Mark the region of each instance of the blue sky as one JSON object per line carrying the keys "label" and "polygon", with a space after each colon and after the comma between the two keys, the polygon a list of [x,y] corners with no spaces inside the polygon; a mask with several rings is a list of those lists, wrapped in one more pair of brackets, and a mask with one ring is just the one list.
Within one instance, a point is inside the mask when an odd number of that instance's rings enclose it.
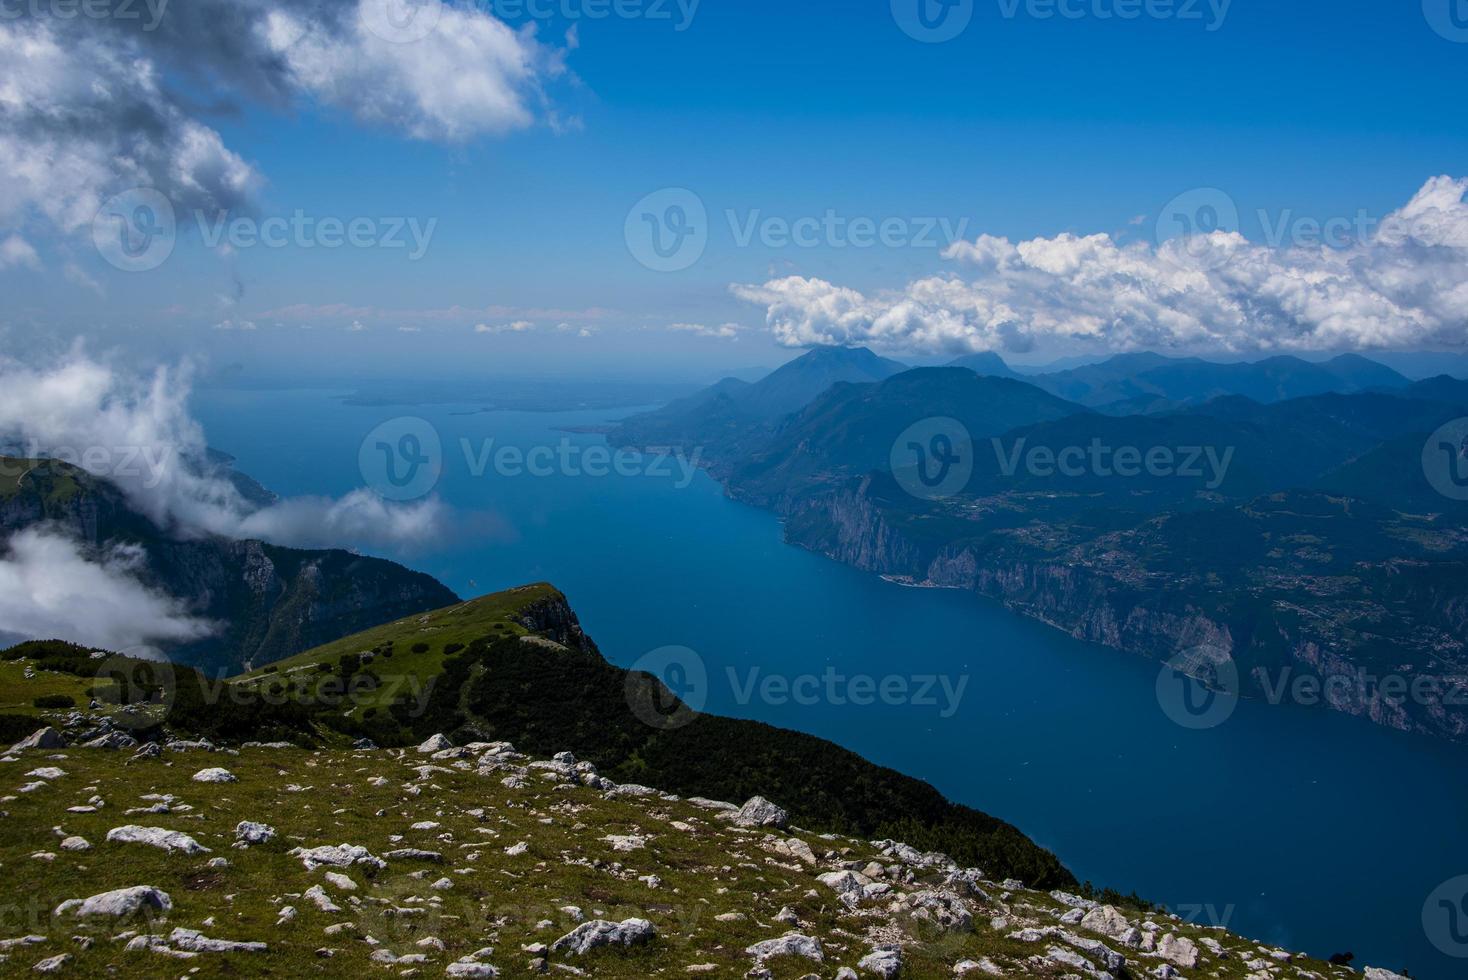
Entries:
{"label": "blue sky", "polygon": [[[384,248],[245,248],[222,260],[188,231],[161,269],[119,273],[80,246],[69,251],[95,287],[79,287],[41,247],[42,262],[0,271],[6,325],[18,336],[60,339],[79,332],[104,345],[249,364],[252,371],[300,372],[326,358],[341,371],[434,370],[586,365],[612,373],[656,373],[773,363],[791,355],[764,331],[766,308],[731,295],[730,284],[809,276],[864,292],[896,289],[947,266],[935,246],[838,248],[825,236],[813,247],[738,241],[729,219],[821,217],[946,220],[970,239],[981,233],[1014,239],[1107,232],[1120,242],[1152,238],[1159,211],[1190,188],[1220,188],[1237,203],[1244,236],[1262,238],[1257,217],[1388,215],[1434,175],[1468,176],[1468,44],[1440,36],[1417,1],[1398,3],[1238,0],[1160,5],[1171,17],[1105,18],[1128,0],[1088,0],[1062,5],[1079,16],[1040,17],[1054,3],[975,0],[968,28],[947,43],[920,43],[902,32],[887,0],[839,3],[702,0],[685,31],[675,3],[669,20],[560,18],[536,22],[540,42],[564,51],[567,73],[546,82],[531,126],[459,140],[419,140],[305,97],[274,104],[232,92],[230,112],[197,112],[262,178],[248,214],[410,218],[437,223],[422,259]],[[708,246],[695,265],[675,272],[652,272],[636,262],[623,235],[629,209],[646,194],[670,187],[691,189],[709,210]],[[743,327],[723,337],[665,329],[672,323]],[[214,330],[218,323],[255,324],[255,330]],[[1044,359],[1046,346],[1008,356]]]}

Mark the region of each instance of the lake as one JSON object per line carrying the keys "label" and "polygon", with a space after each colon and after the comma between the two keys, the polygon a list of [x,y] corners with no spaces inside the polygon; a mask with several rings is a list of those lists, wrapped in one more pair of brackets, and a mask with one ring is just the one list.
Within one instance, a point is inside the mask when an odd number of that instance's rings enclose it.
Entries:
{"label": "lake", "polygon": [[[1361,965],[1407,968],[1423,980],[1462,976],[1464,964],[1437,951],[1423,927],[1423,904],[1442,882],[1468,872],[1468,786],[1465,749],[1402,735],[1324,711],[1245,702],[1220,726],[1194,732],[1171,721],[1158,702],[1158,664],[1078,641],[968,594],[904,588],[784,544],[776,517],[728,500],[707,476],[667,472],[592,476],[601,436],[561,431],[605,422],[618,412],[466,414],[473,406],[347,407],[333,392],[208,390],[196,395],[195,407],[213,445],[238,456],[240,468],[283,495],[343,494],[364,484],[357,453],[366,433],[393,416],[417,416],[432,422],[444,444],[444,472],[436,490],[457,513],[450,543],[389,556],[434,575],[465,597],[541,579],[565,590],[585,627],[611,661],[627,667],[665,646],[689,648],[707,674],[706,711],[761,720],[828,738],[882,764],[929,781],[949,797],[1010,821],[1061,858],[1079,878],[1139,894],[1183,914],[1260,940],[1322,956],[1352,950]],[[576,463],[542,476],[491,466],[475,476],[476,459],[507,446],[524,452],[540,446]]]}

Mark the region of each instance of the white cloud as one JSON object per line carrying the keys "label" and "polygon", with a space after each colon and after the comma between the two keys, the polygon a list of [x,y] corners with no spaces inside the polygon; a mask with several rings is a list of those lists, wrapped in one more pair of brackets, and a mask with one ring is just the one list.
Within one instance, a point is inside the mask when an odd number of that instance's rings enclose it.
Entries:
{"label": "white cloud", "polygon": [[718,326],[712,327],[696,323],[672,323],[667,326],[668,331],[690,333],[697,336],[726,339],[736,338],[743,328],[736,323],[725,323]]}
{"label": "white cloud", "polygon": [[189,614],[185,604],[147,587],[137,577],[144,561],[140,549],[117,547],[94,559],[84,555],[77,542],[56,531],[44,528],[27,528],[12,535],[0,557],[0,633],[29,638],[60,639],[95,648],[129,652],[138,655],[156,652],[156,644],[195,640],[215,632],[214,624]]}
{"label": "white cloud", "polygon": [[311,11],[278,10],[259,29],[266,45],[282,59],[294,84],[322,103],[344,109],[365,122],[390,126],[415,138],[454,141],[526,127],[535,119],[533,106],[541,79],[562,73],[561,55],[537,43],[531,30],[517,32],[480,9],[442,5],[425,36],[406,43],[382,37],[372,22],[392,0],[359,0],[355,13],[337,23],[311,18]]}
{"label": "white cloud", "polygon": [[518,320],[508,323],[491,325],[484,323],[480,323],[475,326],[474,332],[480,334],[523,333],[533,331],[536,326],[534,322],[526,320]]}
{"label": "white cloud", "polygon": [[184,535],[214,534],[234,538],[258,538],[278,544],[301,547],[357,547],[416,548],[437,536],[448,514],[436,497],[416,504],[389,504],[362,489],[337,500],[322,498],[293,498],[262,507],[245,499],[223,473],[210,464],[204,431],[188,412],[189,371],[160,368],[149,378],[131,377],[75,351],[56,365],[40,371],[0,357],[0,444],[18,444],[27,456],[55,456],[112,481],[127,495],[132,506],[168,532]]}
{"label": "white cloud", "polygon": [[794,276],[730,288],[737,297],[765,306],[767,324],[780,343],[791,346],[867,344],[892,351],[953,352],[987,350],[1022,352],[1063,340],[1112,350],[1175,349],[1238,351],[1395,348],[1468,344],[1468,179],[1430,179],[1408,204],[1385,219],[1372,237],[1346,248],[1314,247],[1269,248],[1228,232],[1152,244],[1119,244],[1106,234],[1035,239],[1018,243],[986,235],[955,244],[943,253],[969,271],[924,277],[894,292],[869,294],[818,279]]}
{"label": "white cloud", "polygon": [[0,186],[0,227],[16,227],[26,216],[39,217],[66,234],[88,228],[105,197],[130,187],[149,186],[158,189],[179,208],[228,208],[240,204],[259,183],[259,175],[236,154],[225,148],[218,133],[189,116],[164,86],[160,66],[112,34],[68,27],[69,22],[53,18],[0,21],[0,170],[7,178]]}
{"label": "white cloud", "polygon": [[0,242],[0,269],[24,266],[35,269],[40,267],[39,257],[36,251],[27,241],[15,233]]}
{"label": "white cloud", "polygon": [[343,112],[359,122],[387,128],[410,138],[459,142],[525,127],[552,116],[544,85],[565,73],[564,51],[540,44],[531,30],[515,31],[478,6],[428,0],[421,16],[433,27],[422,38],[391,40],[392,26],[382,15],[405,0],[192,0],[171,4],[158,19],[57,17],[17,4],[15,17],[0,18],[0,213],[0,233],[40,223],[69,236],[88,230],[102,202],[122,191],[145,186],[163,193],[179,215],[197,209],[211,213],[247,207],[264,178],[199,117],[202,106],[250,103],[281,110],[303,101]]}

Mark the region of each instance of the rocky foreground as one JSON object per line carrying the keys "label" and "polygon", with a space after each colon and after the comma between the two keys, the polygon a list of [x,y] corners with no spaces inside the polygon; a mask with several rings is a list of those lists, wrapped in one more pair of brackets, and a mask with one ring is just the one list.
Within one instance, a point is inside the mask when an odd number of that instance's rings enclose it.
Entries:
{"label": "rocky foreground", "polygon": [[[595,976],[866,977],[1032,976],[1100,980],[1125,977],[1345,980],[1358,974],[1161,914],[1103,906],[1063,892],[1038,892],[893,841],[872,842],[804,832],[774,803],[757,797],[741,804],[675,797],[644,786],[614,784],[568,753],[533,761],[503,742],[455,746],[439,735],[413,750],[305,750],[283,745],[247,745],[236,751],[198,742],[70,748],[48,728],[0,757],[0,864],[8,896],[0,913],[0,971],[112,976],[209,975]],[[1367,970],[1368,980],[1395,980],[1392,972]]]}

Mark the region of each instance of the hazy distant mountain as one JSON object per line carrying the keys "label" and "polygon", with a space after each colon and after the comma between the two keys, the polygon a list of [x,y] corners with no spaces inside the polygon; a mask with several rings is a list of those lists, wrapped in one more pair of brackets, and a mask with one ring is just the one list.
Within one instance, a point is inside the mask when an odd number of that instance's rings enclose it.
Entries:
{"label": "hazy distant mountain", "polygon": [[1422,379],[1445,375],[1461,379],[1468,379],[1468,353],[1427,352],[1373,352],[1372,359],[1389,367],[1412,379]]}
{"label": "hazy distant mountain", "polygon": [[1263,404],[1331,392],[1347,393],[1379,388],[1403,388],[1411,382],[1386,366],[1356,355],[1343,355],[1322,363],[1313,363],[1287,355],[1250,363],[1216,363],[1194,358],[1174,359],[1151,353],[1124,354],[1097,364],[1030,378],[1031,382],[1063,398],[1116,414],[1134,404],[1145,410],[1155,410],[1157,399],[1178,406],[1198,404],[1220,396],[1241,395]]}
{"label": "hazy distant mountain", "polygon": [[763,436],[778,419],[800,409],[838,382],[862,383],[879,381],[905,370],[905,365],[878,356],[866,348],[817,348],[795,359],[752,384],[731,377],[656,410],[628,418],[608,437],[615,445],[677,447],[689,451],[696,447],[715,454],[737,447],[746,448],[751,440]]}
{"label": "hazy distant mountain", "polygon": [[993,352],[980,352],[960,357],[950,362],[948,366],[966,368],[984,376],[990,376],[1017,379],[1023,376],[1010,368],[1000,355]]}
{"label": "hazy distant mountain", "polygon": [[750,387],[745,402],[750,411],[766,418],[773,418],[799,410],[833,385],[840,382],[859,383],[880,381],[907,370],[906,365],[878,356],[866,348],[817,348],[788,363]]}
{"label": "hazy distant mountain", "polygon": [[972,439],[980,441],[1017,427],[1086,411],[1033,386],[1013,379],[982,376],[962,367],[915,368],[874,384],[838,384],[800,411],[788,418],[761,448],[752,454],[731,477],[730,486],[742,494],[766,501],[808,491],[813,485],[888,466],[895,441],[908,427],[927,419],[948,418],[960,421]]}

